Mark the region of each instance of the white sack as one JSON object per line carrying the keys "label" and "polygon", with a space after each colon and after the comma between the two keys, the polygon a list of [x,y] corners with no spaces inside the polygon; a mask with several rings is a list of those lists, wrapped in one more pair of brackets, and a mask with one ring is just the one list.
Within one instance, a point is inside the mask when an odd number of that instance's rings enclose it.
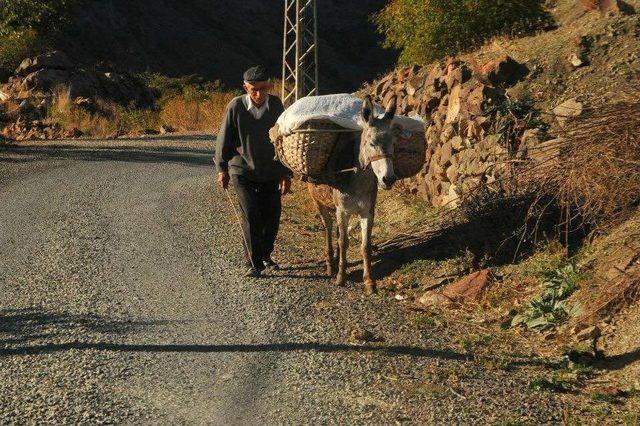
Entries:
{"label": "white sack", "polygon": [[[362,119],[361,115],[363,100],[351,94],[344,94],[305,97],[297,101],[283,112],[277,120],[280,134],[288,135],[310,120],[328,120],[347,129],[362,130]],[[411,133],[424,131],[424,122],[418,115],[410,117],[396,115],[393,121],[401,126],[404,131]],[[384,115],[384,108],[374,103],[374,109],[376,116]]]}

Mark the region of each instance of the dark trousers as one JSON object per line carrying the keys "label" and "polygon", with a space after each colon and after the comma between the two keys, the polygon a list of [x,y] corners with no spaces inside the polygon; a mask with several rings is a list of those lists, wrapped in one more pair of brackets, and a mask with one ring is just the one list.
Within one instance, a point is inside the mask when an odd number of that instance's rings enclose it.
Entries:
{"label": "dark trousers", "polygon": [[281,212],[281,197],[278,181],[262,182],[254,182],[241,175],[232,175],[231,179],[238,196],[242,221],[242,226],[246,241],[249,247],[249,253],[247,253],[255,267],[260,270],[264,268],[262,261],[270,257],[273,250],[279,227]]}

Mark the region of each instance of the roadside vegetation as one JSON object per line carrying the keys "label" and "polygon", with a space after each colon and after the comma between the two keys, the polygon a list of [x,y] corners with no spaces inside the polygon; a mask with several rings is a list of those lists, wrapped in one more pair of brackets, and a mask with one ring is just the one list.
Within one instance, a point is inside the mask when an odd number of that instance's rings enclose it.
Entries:
{"label": "roadside vegetation", "polygon": [[493,0],[393,0],[373,18],[379,30],[385,37],[385,45],[401,50],[401,62],[405,64],[426,64],[438,59],[454,55],[474,49],[490,38],[499,35],[515,35],[529,33],[551,25],[551,18],[545,9],[543,0],[522,1],[518,0],[497,1]]}
{"label": "roadside vegetation", "polygon": [[61,32],[73,26],[71,19],[73,9],[81,4],[81,0],[0,0],[0,58],[0,73],[11,73],[24,58],[36,55],[49,48],[53,39]]}
{"label": "roadside vegetation", "polygon": [[155,74],[142,76],[152,88],[158,90],[160,96],[154,107],[146,109],[120,106],[113,102],[96,99],[91,111],[82,105],[74,102],[68,89],[62,87],[54,90],[52,105],[48,112],[48,120],[53,123],[59,123],[66,129],[79,129],[85,136],[96,137],[114,137],[125,135],[156,134],[161,129],[168,132],[179,131],[198,131],[215,133],[221,124],[227,103],[241,92],[226,90],[217,83],[202,82],[198,77],[170,78]]}

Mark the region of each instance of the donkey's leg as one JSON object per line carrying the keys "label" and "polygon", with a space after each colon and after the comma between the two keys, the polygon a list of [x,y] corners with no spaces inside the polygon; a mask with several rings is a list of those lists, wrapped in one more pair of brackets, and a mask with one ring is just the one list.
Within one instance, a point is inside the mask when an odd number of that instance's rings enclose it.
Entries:
{"label": "donkey's leg", "polygon": [[325,250],[326,258],[325,257],[326,264],[326,271],[327,275],[332,276],[335,274],[334,252],[333,247],[333,212],[329,209],[323,206],[319,206],[319,210],[322,222],[325,229],[325,244],[326,252]]}
{"label": "donkey's leg", "polygon": [[337,286],[344,286],[346,279],[347,256],[348,244],[348,224],[349,216],[347,212],[339,208],[336,215],[339,232],[339,257],[338,272],[336,282]]}
{"label": "donkey's leg", "polygon": [[373,214],[368,217],[361,217],[360,222],[362,239],[361,246],[361,250],[363,261],[363,279],[365,287],[365,292],[368,294],[373,294],[377,292],[376,284],[371,275],[371,238],[373,222]]}

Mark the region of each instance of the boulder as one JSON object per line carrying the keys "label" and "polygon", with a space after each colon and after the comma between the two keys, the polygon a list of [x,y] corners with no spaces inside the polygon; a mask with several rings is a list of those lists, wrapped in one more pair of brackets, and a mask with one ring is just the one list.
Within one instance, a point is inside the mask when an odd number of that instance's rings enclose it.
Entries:
{"label": "boulder", "polygon": [[49,69],[40,69],[25,76],[17,85],[21,94],[25,94],[29,92],[35,92],[44,93],[52,90],[57,86],[66,84],[69,80],[69,73],[67,70]]}
{"label": "boulder", "polygon": [[64,52],[60,51],[54,51],[46,53],[36,56],[36,57],[24,59],[15,71],[16,76],[21,77],[27,76],[27,75],[42,69],[59,70],[68,70],[74,67],[73,65]]}

